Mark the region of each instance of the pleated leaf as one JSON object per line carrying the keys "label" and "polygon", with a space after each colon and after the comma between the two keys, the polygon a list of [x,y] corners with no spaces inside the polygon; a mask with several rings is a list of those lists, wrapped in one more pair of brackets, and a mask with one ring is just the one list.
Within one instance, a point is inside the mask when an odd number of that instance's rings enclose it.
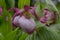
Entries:
{"label": "pleated leaf", "polygon": [[4,40],[14,40],[15,36],[17,32],[18,28],[8,34],[6,36]]}
{"label": "pleated leaf", "polygon": [[1,7],[6,8],[6,5],[5,0],[0,0],[0,6],[3,6]]}
{"label": "pleated leaf", "polygon": [[[60,35],[59,35],[58,35],[56,31],[52,31],[49,27],[49,29],[45,27],[40,27],[40,30],[36,32],[36,31],[31,35],[30,35],[24,40],[60,40],[60,38],[59,37]],[[58,29],[54,29],[55,27],[53,29],[53,30],[57,30]],[[53,26],[52,25],[52,27],[53,27]]]}
{"label": "pleated leaf", "polygon": [[57,8],[53,3],[52,0],[45,0],[48,7],[49,6],[50,6],[52,10],[53,7],[53,10],[57,11],[58,14],[59,12]]}

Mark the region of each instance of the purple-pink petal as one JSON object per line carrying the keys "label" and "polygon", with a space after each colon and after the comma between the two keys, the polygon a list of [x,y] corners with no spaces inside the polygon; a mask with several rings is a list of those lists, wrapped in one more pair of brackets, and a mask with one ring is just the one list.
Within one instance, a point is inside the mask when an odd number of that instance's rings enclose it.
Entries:
{"label": "purple-pink petal", "polygon": [[40,17],[40,22],[45,23],[46,23],[46,17],[45,16],[41,18]]}
{"label": "purple-pink petal", "polygon": [[24,10],[22,9],[20,10],[13,15],[12,22],[16,16],[20,15],[21,16]]}
{"label": "purple-pink petal", "polygon": [[13,10],[13,11],[17,12],[21,9],[17,8],[11,8],[8,10],[9,12]]}
{"label": "purple-pink petal", "polygon": [[24,10],[28,11],[30,8],[28,5],[25,5],[24,8]]}
{"label": "purple-pink petal", "polygon": [[39,19],[39,18],[35,11],[36,9],[36,7],[31,7],[30,11],[33,15],[34,17],[35,15],[35,18]]}

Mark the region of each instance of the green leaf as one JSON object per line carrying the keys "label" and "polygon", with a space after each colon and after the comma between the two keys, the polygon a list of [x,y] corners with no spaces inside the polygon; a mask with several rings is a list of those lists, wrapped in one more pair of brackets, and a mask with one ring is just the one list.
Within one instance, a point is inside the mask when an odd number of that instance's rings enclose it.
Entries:
{"label": "green leaf", "polygon": [[5,36],[5,40],[14,40],[15,36],[17,32],[18,28],[16,29]]}
{"label": "green leaf", "polygon": [[[5,36],[7,36],[5,35],[12,31],[11,19],[11,17],[8,11],[4,9],[3,12],[3,14],[0,20],[1,20],[1,24],[0,28],[1,26],[0,32]],[[6,20],[6,18],[7,16],[8,18],[7,19],[9,20]]]}
{"label": "green leaf", "polygon": [[15,5],[15,0],[5,0],[7,8],[13,8]]}
{"label": "green leaf", "polygon": [[22,32],[21,37],[20,36],[19,40],[25,40],[28,35],[26,33]]}
{"label": "green leaf", "polygon": [[24,5],[26,5],[30,6],[30,0],[18,0],[18,8],[24,8]]}
{"label": "green leaf", "polygon": [[48,28],[47,29],[52,32],[55,33],[55,34],[59,40],[60,40],[60,24],[56,24],[52,25]]}
{"label": "green leaf", "polygon": [[39,9],[41,9],[40,6],[42,5],[38,4],[36,10],[37,15],[40,17],[42,16],[41,10]]}
{"label": "green leaf", "polygon": [[17,30],[17,32],[15,36],[15,39],[13,40],[19,40],[20,36],[21,37],[22,32],[19,28],[19,30]]}
{"label": "green leaf", "polygon": [[28,35],[29,34],[27,34],[23,31],[20,29],[16,32],[18,33],[15,35],[15,39],[13,40],[25,40]]}
{"label": "green leaf", "polygon": [[[54,25],[54,27],[52,26],[51,25],[52,29],[49,27],[43,27],[45,26],[41,27],[40,26],[39,31],[35,31],[32,35],[30,35],[24,40],[60,40],[59,36],[60,38],[60,35],[58,33],[59,29],[58,31],[57,29]],[[55,32],[55,30],[56,30],[56,31]]]}
{"label": "green leaf", "polygon": [[3,6],[1,7],[6,8],[6,5],[5,0],[0,0],[0,6]]}
{"label": "green leaf", "polygon": [[53,3],[52,0],[45,0],[47,5],[47,6],[51,7],[51,10],[53,8],[56,12],[57,10],[58,15],[59,13],[59,12],[57,8]]}
{"label": "green leaf", "polygon": [[0,40],[4,40],[4,35],[3,37],[2,33],[0,33]]}

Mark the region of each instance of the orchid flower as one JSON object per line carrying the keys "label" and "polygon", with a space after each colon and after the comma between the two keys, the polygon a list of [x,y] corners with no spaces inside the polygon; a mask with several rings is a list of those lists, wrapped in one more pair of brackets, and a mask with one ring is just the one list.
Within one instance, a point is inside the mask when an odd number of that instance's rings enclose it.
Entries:
{"label": "orchid flower", "polygon": [[21,9],[17,11],[14,15],[12,19],[12,25],[14,26],[21,27],[23,30],[24,31],[29,34],[33,33],[34,29],[35,31],[36,25],[36,24],[33,18],[28,15],[32,14],[29,12],[32,12],[28,9],[30,9],[30,7],[26,5],[25,4],[24,9]]}

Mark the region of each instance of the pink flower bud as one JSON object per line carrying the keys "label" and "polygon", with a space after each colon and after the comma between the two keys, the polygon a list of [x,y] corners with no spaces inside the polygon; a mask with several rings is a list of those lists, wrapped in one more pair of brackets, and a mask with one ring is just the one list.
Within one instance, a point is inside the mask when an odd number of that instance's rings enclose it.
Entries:
{"label": "pink flower bud", "polygon": [[56,16],[59,16],[55,13],[53,12],[49,12],[45,15],[47,22],[47,23],[52,24],[50,23],[55,23],[58,17]]}
{"label": "pink flower bud", "polygon": [[0,7],[0,15],[2,15],[2,10],[3,12],[1,5]]}
{"label": "pink flower bud", "polygon": [[44,16],[41,18],[40,19],[41,22],[47,24],[45,25],[49,25],[56,22],[57,18],[57,14],[54,12],[47,9],[44,9],[43,14],[44,12]]}
{"label": "pink flower bud", "polygon": [[24,8],[25,11],[27,11],[31,8],[27,5],[25,5]]}
{"label": "pink flower bud", "polygon": [[48,19],[46,20],[52,20],[55,16],[56,15],[52,12],[46,12],[48,13],[44,16]]}

